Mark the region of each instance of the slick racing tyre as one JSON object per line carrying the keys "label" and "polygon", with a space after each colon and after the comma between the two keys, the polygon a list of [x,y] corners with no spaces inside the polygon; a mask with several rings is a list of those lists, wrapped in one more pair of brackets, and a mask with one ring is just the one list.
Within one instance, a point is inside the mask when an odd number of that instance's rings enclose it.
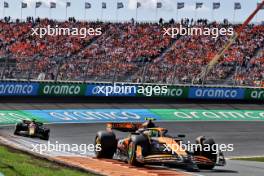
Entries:
{"label": "slick racing tyre", "polygon": [[135,142],[131,141],[128,148],[128,163],[131,165],[135,166],[139,166],[141,164],[137,161],[136,156],[136,152],[137,144],[136,146]]}
{"label": "slick racing tyre", "polygon": [[50,131],[48,130],[44,130],[42,135],[41,139],[46,140],[48,141],[50,136]]}
{"label": "slick racing tyre", "polygon": [[197,143],[202,145],[203,147],[204,148],[207,146],[207,149],[209,145],[210,150],[204,151],[204,149],[202,151],[198,154],[205,157],[209,159],[214,163],[212,164],[198,164],[198,166],[201,170],[202,169],[210,170],[214,168],[217,160],[217,156],[216,152],[219,152],[213,147],[215,146],[215,142],[214,139],[210,138],[206,139],[205,137],[198,137],[196,140]]}
{"label": "slick racing tyre", "polygon": [[21,130],[21,128],[22,124],[20,123],[18,123],[15,128],[14,135],[19,135],[19,133]]}
{"label": "slick racing tyre", "polygon": [[147,156],[149,151],[149,142],[147,138],[145,136],[141,135],[135,135],[131,137],[131,142],[129,143],[128,152],[128,162],[130,165],[137,166],[141,166],[144,164],[137,161],[137,147],[141,147],[142,155],[142,157]]}
{"label": "slick racing tyre", "polygon": [[115,134],[112,132],[103,131],[99,131],[96,136],[95,139],[95,145],[100,145],[101,149],[102,150],[98,150],[100,151],[95,150],[95,154],[97,158],[105,158],[112,159],[115,152],[116,152],[117,146],[117,142]]}

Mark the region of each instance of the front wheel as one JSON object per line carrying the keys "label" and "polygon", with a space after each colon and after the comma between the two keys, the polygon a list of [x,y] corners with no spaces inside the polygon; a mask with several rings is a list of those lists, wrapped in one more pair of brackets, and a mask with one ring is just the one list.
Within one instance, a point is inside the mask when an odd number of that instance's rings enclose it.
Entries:
{"label": "front wheel", "polygon": [[202,164],[198,165],[198,168],[204,170],[211,170],[216,166],[214,165],[207,165]]}
{"label": "front wheel", "polygon": [[128,148],[128,163],[133,166],[138,166],[139,164],[139,163],[136,159],[136,155],[137,145],[132,141],[131,141]]}
{"label": "front wheel", "polygon": [[95,138],[95,145],[101,147],[101,150],[95,150],[96,159],[97,158],[105,158],[112,159],[115,152],[116,152],[117,146],[117,142],[115,134],[113,132],[101,131],[99,132],[98,132]]}
{"label": "front wheel", "polygon": [[15,128],[14,135],[19,135],[19,131],[16,129]]}
{"label": "front wheel", "polygon": [[150,147],[148,138],[142,135],[132,135],[131,138],[131,142],[129,143],[128,150],[128,162],[130,165],[137,166],[141,166],[145,164],[140,162],[137,159],[137,151],[140,156],[141,154],[141,157],[146,157],[150,152]]}
{"label": "front wheel", "polygon": [[44,133],[41,138],[41,139],[46,140],[48,141],[50,136],[49,131],[48,131],[44,132]]}
{"label": "front wheel", "polygon": [[[198,164],[198,167],[201,169],[210,170],[214,168],[217,160],[217,154],[214,152],[216,152],[214,146],[215,146],[215,142],[214,139],[210,138],[206,139],[205,137],[201,137],[197,138],[197,143],[202,145],[202,151],[197,154],[205,157],[209,159],[210,161],[211,159],[212,164]],[[208,145],[210,150],[205,151],[204,148],[205,147],[207,146],[208,149]]]}

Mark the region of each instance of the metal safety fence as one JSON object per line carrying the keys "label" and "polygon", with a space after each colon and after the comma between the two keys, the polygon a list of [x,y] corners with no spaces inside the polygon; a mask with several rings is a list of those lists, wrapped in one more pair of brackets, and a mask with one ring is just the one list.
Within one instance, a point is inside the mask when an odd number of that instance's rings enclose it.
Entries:
{"label": "metal safety fence", "polygon": [[[156,63],[152,62],[122,62],[113,62],[111,58],[107,59],[93,58],[80,59],[76,58],[67,59],[58,57],[48,58],[38,56],[30,58],[16,58],[8,57],[0,58],[0,80],[10,80],[27,81],[36,80],[41,81],[45,80],[52,81],[70,81],[93,82],[109,82],[113,83],[117,82],[138,83],[171,84],[170,85],[182,84],[195,85],[212,85],[245,86],[262,87],[264,83],[264,75],[252,76],[256,70],[248,70],[248,68],[235,62],[229,63],[222,63],[218,64],[208,73],[203,77],[200,76],[202,71],[206,69],[206,65],[200,65],[192,63],[180,64],[171,64],[160,61]],[[264,68],[259,68],[260,69],[263,73]]]}

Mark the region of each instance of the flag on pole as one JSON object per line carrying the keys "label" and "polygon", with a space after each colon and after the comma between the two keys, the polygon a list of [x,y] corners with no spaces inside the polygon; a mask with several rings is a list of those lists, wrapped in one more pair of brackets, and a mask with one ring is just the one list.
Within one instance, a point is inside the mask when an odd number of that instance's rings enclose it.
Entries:
{"label": "flag on pole", "polygon": [[71,6],[71,2],[66,2],[66,8],[70,7]]}
{"label": "flag on pole", "polygon": [[[257,6],[261,5],[261,3],[257,3]],[[264,10],[264,6],[263,7],[262,5],[261,10]]]}
{"label": "flag on pole", "polygon": [[137,8],[141,7],[141,3],[139,2],[137,2]]}
{"label": "flag on pole", "polygon": [[102,2],[102,9],[106,9],[107,7],[106,2]]}
{"label": "flag on pole", "polygon": [[196,5],[196,9],[202,8],[203,4],[202,2],[197,2]]}
{"label": "flag on pole", "polygon": [[87,2],[85,2],[85,9],[90,9],[91,7],[91,3]]}
{"label": "flag on pole", "polygon": [[42,2],[36,2],[35,7],[35,8],[39,8],[42,4]]}
{"label": "flag on pole", "polygon": [[27,8],[27,3],[21,2],[21,8]]}
{"label": "flag on pole", "polygon": [[162,8],[162,3],[161,2],[157,2],[157,8]]}
{"label": "flag on pole", "polygon": [[213,5],[213,10],[219,9],[221,5],[220,6],[220,2],[214,2]]}
{"label": "flag on pole", "polygon": [[56,3],[54,2],[50,2],[50,6],[51,10],[52,8],[56,8]]}
{"label": "flag on pole", "polygon": [[117,2],[117,9],[124,8],[124,6],[122,2]]}
{"label": "flag on pole", "polygon": [[241,3],[237,2],[235,2],[234,5],[234,10],[238,10],[242,9]]}
{"label": "flag on pole", "polygon": [[184,8],[185,4],[184,2],[178,2],[177,5],[177,9],[181,9]]}
{"label": "flag on pole", "polygon": [[9,8],[9,6],[8,2],[5,2],[4,0],[4,8]]}

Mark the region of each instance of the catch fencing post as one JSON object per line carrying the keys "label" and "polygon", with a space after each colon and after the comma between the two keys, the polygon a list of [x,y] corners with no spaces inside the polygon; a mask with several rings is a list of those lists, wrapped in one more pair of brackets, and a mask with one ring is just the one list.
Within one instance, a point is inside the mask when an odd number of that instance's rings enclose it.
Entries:
{"label": "catch fencing post", "polygon": [[236,60],[235,73],[233,83],[234,86],[237,85],[237,81],[236,81],[238,73],[238,64]]}
{"label": "catch fencing post", "polygon": [[[167,84],[168,82],[167,81],[169,70],[166,66],[165,68],[165,79],[163,76],[162,81],[162,83]],[[164,68],[163,67],[163,69],[164,69]],[[154,81],[154,83],[155,83],[155,82]]]}
{"label": "catch fencing post", "polygon": [[62,64],[62,58],[59,58],[59,63],[57,68],[57,72],[55,78],[55,80],[53,81],[57,82],[59,73],[60,72],[60,68]]}
{"label": "catch fencing post", "polygon": [[85,73],[83,82],[85,83],[87,81],[88,71],[90,63],[89,61],[85,69]]}
{"label": "catch fencing post", "polygon": [[173,76],[171,84],[173,84],[171,85],[175,84],[176,75],[176,71],[177,67],[175,63],[173,70]]}
{"label": "catch fencing post", "polygon": [[118,62],[116,62],[115,66],[114,75],[112,80],[112,84],[116,83],[115,82],[117,72],[118,66]]}
{"label": "catch fencing post", "polygon": [[31,66],[29,71],[27,80],[30,81],[30,78],[32,74],[35,64],[34,63],[35,60],[38,56],[39,55],[35,56],[31,59],[33,59],[31,65]]}
{"label": "catch fencing post", "polygon": [[[142,79],[141,83],[144,83],[145,81],[146,68],[148,64],[146,62],[143,68]],[[144,63],[143,62],[143,64],[144,64]]]}
{"label": "catch fencing post", "polygon": [[204,86],[204,84],[206,77],[208,73],[208,64],[205,69],[205,73],[202,78],[202,86]]}
{"label": "catch fencing post", "polygon": [[7,62],[8,57],[9,56],[5,57],[5,61],[3,69],[1,73],[1,80],[5,79],[4,78],[5,70],[6,72]]}

